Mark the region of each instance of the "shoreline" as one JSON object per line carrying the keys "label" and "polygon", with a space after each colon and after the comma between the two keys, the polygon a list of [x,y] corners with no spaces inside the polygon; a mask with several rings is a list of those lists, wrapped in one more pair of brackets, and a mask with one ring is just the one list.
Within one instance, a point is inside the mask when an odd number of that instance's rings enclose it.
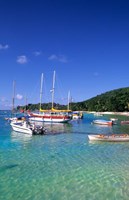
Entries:
{"label": "shoreline", "polygon": [[110,115],[116,115],[125,116],[129,116],[129,112],[97,112],[93,111],[89,112],[91,111],[86,112],[88,111],[83,111],[83,112],[96,114],[107,115],[105,114]]}

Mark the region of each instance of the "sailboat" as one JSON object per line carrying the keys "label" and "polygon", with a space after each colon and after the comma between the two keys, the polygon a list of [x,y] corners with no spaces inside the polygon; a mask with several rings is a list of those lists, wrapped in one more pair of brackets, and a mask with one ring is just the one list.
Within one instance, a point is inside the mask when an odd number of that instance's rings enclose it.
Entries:
{"label": "sailboat", "polygon": [[41,77],[41,81],[40,98],[40,108],[38,113],[32,112],[29,113],[30,119],[32,121],[44,122],[55,123],[65,123],[71,120],[71,110],[67,109],[68,110],[59,110],[54,108],[54,99],[55,83],[55,72],[54,70],[53,78],[52,91],[51,89],[52,97],[52,108],[49,110],[44,110],[41,108],[42,92],[43,77],[43,73]]}

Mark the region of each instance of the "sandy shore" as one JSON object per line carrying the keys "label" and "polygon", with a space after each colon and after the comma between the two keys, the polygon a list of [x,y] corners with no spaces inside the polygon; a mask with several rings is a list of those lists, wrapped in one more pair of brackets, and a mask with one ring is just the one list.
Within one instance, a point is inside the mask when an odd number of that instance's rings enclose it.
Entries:
{"label": "sandy shore", "polygon": [[129,116],[129,112],[97,112],[94,111],[90,112],[86,112],[88,113],[92,113],[98,115],[96,114],[100,115],[98,114],[103,115],[107,115],[105,114],[110,115],[116,115]]}

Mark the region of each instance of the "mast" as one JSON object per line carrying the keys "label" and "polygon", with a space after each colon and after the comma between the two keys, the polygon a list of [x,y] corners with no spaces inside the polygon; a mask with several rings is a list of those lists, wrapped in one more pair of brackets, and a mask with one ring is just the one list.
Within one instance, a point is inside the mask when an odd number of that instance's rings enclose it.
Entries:
{"label": "mast", "polygon": [[40,93],[40,107],[39,107],[41,110],[42,100],[42,93],[43,81],[43,72],[41,75],[41,80]]}
{"label": "mast", "polygon": [[13,91],[12,104],[12,113],[14,113],[14,109],[15,97],[15,81],[13,81]]}
{"label": "mast", "polygon": [[52,93],[52,108],[53,110],[54,100],[54,96],[55,84],[55,70],[53,76],[53,80],[52,91],[51,89]]}
{"label": "mast", "polygon": [[25,111],[27,111],[27,98],[25,94]]}
{"label": "mast", "polygon": [[69,110],[70,98],[70,90],[68,93],[68,105],[67,110]]}

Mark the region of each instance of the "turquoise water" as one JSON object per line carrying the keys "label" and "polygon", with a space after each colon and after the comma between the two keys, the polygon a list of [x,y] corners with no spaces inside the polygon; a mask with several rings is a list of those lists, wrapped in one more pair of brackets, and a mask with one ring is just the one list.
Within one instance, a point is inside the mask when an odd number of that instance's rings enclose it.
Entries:
{"label": "turquoise water", "polygon": [[129,125],[120,125],[120,123],[111,127],[101,126],[91,124],[92,120],[96,118],[91,114],[85,114],[83,119],[75,122],[75,120],[68,124],[52,124],[54,125],[47,124],[46,127],[48,131],[46,136],[29,136],[19,133],[13,132],[8,122],[4,119],[9,113],[1,111],[0,114],[0,200],[122,200],[129,200],[129,142],[123,142],[117,143],[109,142],[96,142],[92,143],[88,141],[87,135],[93,133],[129,133]]}

